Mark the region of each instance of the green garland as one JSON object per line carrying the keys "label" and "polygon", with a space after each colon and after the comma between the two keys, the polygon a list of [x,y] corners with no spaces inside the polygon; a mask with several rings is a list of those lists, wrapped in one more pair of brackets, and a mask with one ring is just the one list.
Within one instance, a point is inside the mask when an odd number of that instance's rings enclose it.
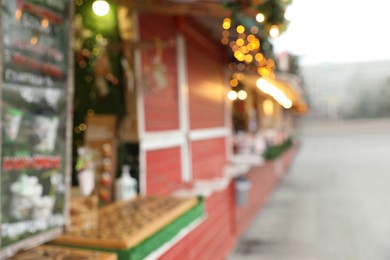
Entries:
{"label": "green garland", "polygon": [[[288,22],[284,16],[287,6],[293,2],[290,0],[276,0],[254,1],[243,1],[233,2],[225,0],[222,3],[225,8],[232,11],[232,17],[236,16],[239,13],[246,13],[246,17],[252,11],[260,12],[265,16],[265,20],[263,23],[263,28],[268,28],[273,25],[277,25],[281,28],[281,32],[287,28]],[[263,2],[259,4],[255,2]],[[254,17],[251,18],[255,21]]]}
{"label": "green garland", "polygon": [[281,155],[289,148],[293,145],[293,141],[292,138],[289,138],[282,143],[278,145],[276,145],[268,146],[263,154],[264,159],[268,160],[272,160],[275,159]]}
{"label": "green garland", "polygon": [[[223,0],[222,5],[231,11],[231,16],[224,19],[224,23],[226,20],[230,21],[230,28],[237,28],[237,26],[241,25],[245,27],[245,34],[240,34],[236,33],[235,29],[229,29],[223,25],[225,30],[221,41],[224,45],[228,45],[231,47],[232,51],[230,59],[232,64],[236,64],[232,70],[236,70],[237,64],[244,63],[247,71],[253,71],[258,73],[262,76],[267,75],[268,72],[258,72],[265,66],[272,76],[274,70],[278,70],[278,66],[273,46],[269,38],[269,32],[274,26],[278,27],[280,33],[286,30],[289,22],[285,18],[285,11],[288,5],[291,4],[291,0],[261,0],[233,1]],[[239,38],[245,39],[247,32],[253,34],[261,43],[260,48],[249,53],[253,55],[257,52],[261,53],[265,58],[265,60],[273,60],[275,66],[273,67],[264,65],[264,63],[259,62],[254,59],[251,61],[244,60],[243,56],[235,53],[236,47],[229,44]],[[264,21],[260,22],[256,21],[255,15],[259,13],[264,14]],[[245,54],[249,52],[243,52]]]}
{"label": "green garland", "polygon": [[75,169],[75,165],[77,160],[77,148],[83,145],[85,127],[79,127],[86,123],[86,117],[96,114],[115,114],[118,118],[118,123],[125,115],[124,92],[124,86],[120,79],[122,78],[122,71],[120,61],[120,54],[109,51],[107,51],[109,65],[111,74],[107,75],[115,80],[106,80],[106,87],[104,95],[100,94],[96,83],[95,66],[103,50],[102,43],[115,43],[120,42],[117,17],[117,5],[110,3],[110,11],[106,16],[98,17],[93,13],[92,8],[93,0],[81,0],[76,2],[76,8],[74,21],[75,29],[74,58],[75,56],[75,75],[74,80],[75,84],[74,103],[74,114],[73,121],[74,125],[73,142],[73,164],[72,185],[77,184],[77,178]]}

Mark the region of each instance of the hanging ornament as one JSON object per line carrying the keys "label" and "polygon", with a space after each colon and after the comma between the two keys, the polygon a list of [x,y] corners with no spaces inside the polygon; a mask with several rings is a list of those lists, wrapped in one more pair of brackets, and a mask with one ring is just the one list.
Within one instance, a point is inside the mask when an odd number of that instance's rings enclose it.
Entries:
{"label": "hanging ornament", "polygon": [[113,74],[110,68],[110,60],[107,52],[105,48],[105,46],[101,46],[100,50],[97,53],[99,54],[96,60],[94,68],[95,83],[96,89],[97,87],[98,94],[100,97],[104,97],[108,95],[110,91],[109,84],[110,83],[113,85],[117,85],[119,81]]}
{"label": "hanging ornament", "polygon": [[164,89],[167,87],[168,83],[167,74],[167,70],[166,66],[162,63],[163,57],[163,52],[161,40],[158,37],[155,41],[155,49],[156,53],[152,61],[152,72],[153,76],[156,86],[160,89]]}
{"label": "hanging ornament", "polygon": [[163,58],[163,48],[161,40],[158,37],[155,41],[155,53],[152,59],[150,66],[145,67],[144,82],[144,87],[147,92],[151,89],[157,89],[162,90],[168,87],[167,69],[164,63],[162,62]]}

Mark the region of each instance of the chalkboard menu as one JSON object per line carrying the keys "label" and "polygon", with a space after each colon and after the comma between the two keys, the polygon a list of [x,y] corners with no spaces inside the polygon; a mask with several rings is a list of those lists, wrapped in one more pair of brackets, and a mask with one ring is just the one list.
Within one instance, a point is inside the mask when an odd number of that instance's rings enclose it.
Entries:
{"label": "chalkboard menu", "polygon": [[1,128],[0,209],[1,214],[0,225],[0,258],[12,254],[18,250],[40,244],[60,234],[67,220],[66,208],[70,159],[70,117],[71,96],[70,80],[72,72],[69,52],[70,16],[73,1],[63,0],[0,0],[1,4],[1,63],[0,98]]}

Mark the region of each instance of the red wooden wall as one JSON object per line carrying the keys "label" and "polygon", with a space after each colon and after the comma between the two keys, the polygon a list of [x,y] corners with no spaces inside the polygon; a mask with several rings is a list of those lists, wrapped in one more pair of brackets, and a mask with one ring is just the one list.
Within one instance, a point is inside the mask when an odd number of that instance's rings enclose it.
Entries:
{"label": "red wooden wall", "polygon": [[141,50],[142,62],[141,70],[142,78],[142,84],[144,95],[145,127],[145,131],[157,131],[179,129],[178,98],[178,93],[176,47],[174,46],[163,48],[162,57],[162,63],[166,66],[168,79],[167,87],[164,89],[159,88],[155,83],[151,72],[152,66],[152,60],[156,54],[156,50],[153,46],[153,42],[158,38],[164,43],[171,41],[175,41],[177,35],[175,18],[171,16],[155,15],[139,14],[139,28],[141,40],[147,43]]}
{"label": "red wooden wall", "polygon": [[193,178],[194,180],[205,179],[209,179],[217,177],[221,177],[223,172],[223,168],[226,164],[226,160],[225,147],[226,143],[225,138],[217,138],[208,140],[195,141],[191,143],[192,151],[191,149],[192,158]]}
{"label": "red wooden wall", "polygon": [[169,195],[171,192],[184,187],[181,181],[181,166],[180,147],[173,148],[151,151],[146,152],[146,185],[146,193],[152,195]]}
{"label": "red wooden wall", "polygon": [[189,96],[190,120],[190,129],[196,129],[218,127],[223,127],[225,124],[225,108],[224,104],[225,98],[225,89],[223,77],[223,62],[222,58],[214,53],[214,52],[219,53],[221,50],[211,42],[206,42],[210,40],[205,39],[206,43],[210,46],[210,51],[204,48],[200,48],[198,43],[192,39],[192,37],[186,35],[187,49]]}
{"label": "red wooden wall", "polygon": [[231,198],[232,198],[232,186],[230,186],[224,191],[216,193],[206,199],[206,207],[207,217],[205,221],[193,231],[181,240],[160,258],[168,260],[177,259],[186,259],[190,260],[207,259],[224,259],[230,251],[235,241],[235,238],[232,231],[233,225],[232,213],[233,206]]}
{"label": "red wooden wall", "polygon": [[[219,128],[225,127],[225,90],[223,72],[224,67],[223,51],[219,43],[204,36],[207,35],[198,25],[190,20],[186,20],[179,23],[180,28],[186,39],[187,66],[188,70],[189,100],[190,128],[193,130]],[[223,169],[226,163],[226,142],[225,137],[195,141],[191,142],[191,146],[193,177],[194,180],[221,177]]]}

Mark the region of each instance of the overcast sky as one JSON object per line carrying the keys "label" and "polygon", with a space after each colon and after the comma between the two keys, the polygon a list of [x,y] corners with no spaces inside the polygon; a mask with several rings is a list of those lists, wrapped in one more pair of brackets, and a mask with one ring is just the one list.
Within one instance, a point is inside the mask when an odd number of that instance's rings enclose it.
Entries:
{"label": "overcast sky", "polygon": [[292,4],[289,8],[290,15],[292,19],[286,32],[285,32],[274,41],[275,51],[280,52],[286,50],[290,52],[301,56],[301,64],[338,63],[361,61],[390,60],[390,0],[293,0]]}

